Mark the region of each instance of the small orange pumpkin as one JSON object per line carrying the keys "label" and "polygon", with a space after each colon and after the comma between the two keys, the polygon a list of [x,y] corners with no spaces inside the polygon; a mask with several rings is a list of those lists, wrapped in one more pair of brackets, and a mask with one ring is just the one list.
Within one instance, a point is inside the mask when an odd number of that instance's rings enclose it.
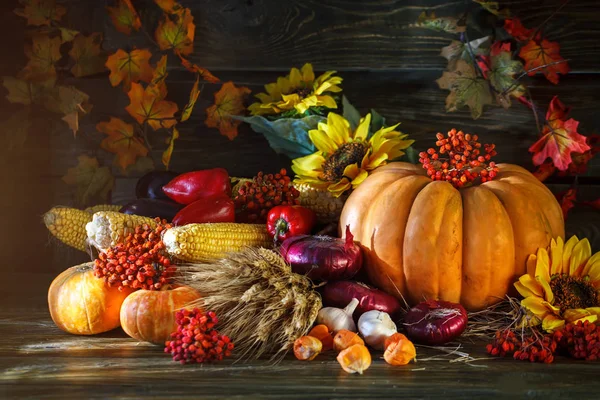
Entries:
{"label": "small orange pumpkin", "polygon": [[170,334],[177,329],[175,318],[175,312],[191,302],[200,298],[199,293],[190,287],[184,286],[173,289],[169,289],[157,291],[145,290],[138,290],[127,297],[121,308],[120,315],[121,326],[128,335],[135,339],[163,345],[170,338]]}
{"label": "small orange pumpkin", "polygon": [[94,276],[93,263],[89,262],[69,268],[56,277],[50,285],[48,296],[49,311],[54,322],[60,329],[69,333],[83,335],[92,335],[112,330],[120,326],[119,315],[121,305],[127,296],[132,292],[128,289],[122,291],[107,286],[103,280]]}

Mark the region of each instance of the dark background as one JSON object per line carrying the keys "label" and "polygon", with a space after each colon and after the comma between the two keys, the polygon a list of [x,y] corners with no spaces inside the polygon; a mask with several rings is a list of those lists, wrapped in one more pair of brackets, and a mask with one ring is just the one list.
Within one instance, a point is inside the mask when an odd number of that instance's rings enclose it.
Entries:
{"label": "dark background", "polygon": [[[401,130],[411,135],[418,150],[433,146],[434,134],[454,127],[481,135],[482,141],[497,143],[499,161],[519,164],[533,171],[528,147],[537,140],[535,122],[530,110],[516,102],[509,110],[488,106],[480,119],[472,120],[469,111],[446,114],[444,104],[448,91],[439,89],[435,81],[446,67],[446,60],[438,54],[453,38],[449,35],[411,26],[424,9],[434,10],[439,16],[458,16],[471,6],[473,22],[484,23],[491,16],[469,1],[315,0],[180,0],[181,4],[192,9],[196,26],[195,50],[190,60],[208,69],[222,80],[249,87],[255,93],[262,91],[262,85],[288,73],[290,68],[312,62],[317,72],[334,69],[344,78],[343,87],[348,98],[363,114],[373,107],[391,123],[402,122]],[[71,205],[73,190],[60,180],[67,169],[76,165],[79,154],[94,155],[101,137],[95,130],[96,123],[112,116],[124,117],[128,98],[120,89],[109,86],[108,74],[68,81],[89,94],[95,109],[83,120],[77,139],[58,116],[40,113],[33,122],[33,128],[21,147],[9,148],[12,132],[1,132],[0,153],[0,239],[1,269],[9,271],[58,271],[85,260],[87,256],[51,242],[41,219],[42,214],[54,205]],[[572,72],[555,86],[541,75],[527,80],[535,100],[544,110],[554,94],[573,108],[572,117],[580,121],[579,132],[585,135],[600,133],[599,105],[600,75],[600,2],[589,0],[569,2],[544,28],[549,40],[560,42],[562,56],[568,59]],[[181,171],[223,166],[234,176],[251,176],[260,170],[272,171],[289,164],[289,160],[274,153],[262,136],[243,125],[237,138],[233,141],[204,126],[204,110],[213,103],[213,94],[221,84],[206,84],[190,121],[178,125],[182,137],[176,142],[171,169]],[[106,1],[67,0],[63,2],[70,10],[62,22],[85,33],[103,32],[104,48],[109,54],[119,48],[148,47],[157,54],[142,33],[127,37],[114,29],[105,9]],[[14,75],[24,66],[25,20],[12,13],[17,1],[3,0],[0,13],[0,75]],[[560,0],[500,1],[528,27],[536,27],[560,5]],[[597,211],[583,209],[573,211],[568,220],[568,231],[591,238],[597,251],[600,246],[600,219]],[[168,99],[177,102],[180,107],[186,103],[194,77],[177,65],[175,57],[169,53]],[[126,176],[117,168],[112,169],[117,178],[111,201],[120,205],[134,197],[134,184],[140,173],[132,169]],[[582,197],[591,200],[600,196],[600,161],[598,157],[590,163],[589,172],[578,180]],[[157,9],[151,0],[132,0],[146,25],[155,23]],[[156,149],[152,153],[156,168],[162,168],[160,157],[164,144],[164,135],[157,134],[150,139]],[[5,101],[6,90],[0,87],[0,121],[19,108]],[[568,189],[574,178],[553,178],[547,182],[554,192]],[[101,153],[98,158],[109,166],[112,154]],[[488,34],[472,32],[471,40]]]}

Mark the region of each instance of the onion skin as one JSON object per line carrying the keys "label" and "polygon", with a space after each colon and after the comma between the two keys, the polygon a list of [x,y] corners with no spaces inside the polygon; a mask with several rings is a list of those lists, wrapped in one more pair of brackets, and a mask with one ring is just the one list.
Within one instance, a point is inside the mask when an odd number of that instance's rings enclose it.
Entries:
{"label": "onion skin", "polygon": [[328,282],[321,290],[324,306],[339,307],[343,307],[347,304],[354,298],[358,299],[359,303],[353,315],[356,320],[364,313],[370,311],[375,310],[387,313],[394,319],[398,318],[401,314],[402,308],[401,304],[398,299],[380,290],[368,286],[362,283],[351,281]]}
{"label": "onion skin", "polygon": [[452,341],[459,337],[465,329],[468,321],[467,312],[463,306],[459,304],[440,300],[430,300],[420,303],[408,311],[404,319],[404,325],[408,337],[416,343],[435,346],[442,345]]}
{"label": "onion skin", "polygon": [[[306,276],[314,280],[334,281],[348,279],[354,276],[362,268],[363,256],[360,247],[355,243],[351,235],[345,239],[341,239],[325,236],[298,235],[284,240],[280,249],[282,255],[292,268],[293,272]],[[353,298],[350,298],[338,308],[344,308]]]}

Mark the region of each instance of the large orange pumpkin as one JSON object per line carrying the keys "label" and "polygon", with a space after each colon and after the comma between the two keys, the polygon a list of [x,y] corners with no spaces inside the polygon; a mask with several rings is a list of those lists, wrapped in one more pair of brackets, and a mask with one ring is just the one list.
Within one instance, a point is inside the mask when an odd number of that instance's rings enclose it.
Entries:
{"label": "large orange pumpkin", "polygon": [[498,301],[506,295],[515,279],[526,272],[526,258],[540,247],[547,247],[553,237],[564,236],[564,222],[560,206],[551,192],[528,171],[518,166],[499,163],[499,173],[493,181],[458,190],[445,181],[432,181],[420,166],[397,162],[379,168],[352,193],[345,204],[340,219],[340,233],[347,224],[365,251],[365,269],[372,283],[386,292],[414,303],[427,299],[439,299],[460,303],[469,310],[479,310]]}
{"label": "large orange pumpkin", "polygon": [[121,326],[126,333],[133,338],[140,340],[162,345],[170,338],[170,334],[176,330],[175,312],[191,302],[200,298],[198,292],[191,288],[186,286],[182,286],[177,288],[157,291],[143,290],[136,291],[127,297],[121,308],[120,314]]}
{"label": "large orange pumpkin", "polygon": [[119,291],[116,287],[111,288],[106,285],[104,280],[94,276],[93,265],[91,262],[69,268],[56,277],[51,284],[48,294],[48,303],[51,316],[56,325],[61,329],[69,333],[83,335],[92,335],[108,331],[120,327],[119,316],[121,305],[127,296],[131,293],[130,289]]}

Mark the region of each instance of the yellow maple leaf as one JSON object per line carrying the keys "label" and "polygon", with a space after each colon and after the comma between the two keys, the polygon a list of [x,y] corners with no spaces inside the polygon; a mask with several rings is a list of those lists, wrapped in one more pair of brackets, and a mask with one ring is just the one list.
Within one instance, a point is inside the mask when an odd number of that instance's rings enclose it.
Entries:
{"label": "yellow maple leaf", "polygon": [[175,140],[179,138],[179,133],[178,131],[174,126],[172,130],[172,135],[167,140],[168,148],[163,152],[162,157],[162,162],[167,170],[169,169],[170,162],[174,148],[174,144]]}
{"label": "yellow maple leaf", "polygon": [[210,71],[195,64],[194,64],[179,54],[182,64],[188,71],[198,74],[202,80],[212,83],[216,83],[220,82],[219,78],[213,75]]}
{"label": "yellow maple leaf", "polygon": [[163,55],[157,64],[153,72],[153,75],[150,83],[146,89],[148,91],[155,95],[158,100],[162,100],[166,97],[167,93],[167,89],[165,80],[168,74],[167,71],[167,56]]}
{"label": "yellow maple leaf", "polygon": [[184,8],[178,3],[174,1],[176,0],[155,0],[155,3],[166,13],[167,13],[171,14],[180,12]]}
{"label": "yellow maple leaf", "polygon": [[189,119],[199,96],[201,92],[199,88],[199,83],[200,77],[198,76],[193,86],[189,96],[189,100],[182,112],[181,123]]}
{"label": "yellow maple leaf", "polygon": [[57,22],[66,14],[66,9],[64,6],[56,4],[56,0],[20,0],[19,2],[25,7],[21,9],[15,9],[14,11],[17,15],[27,19],[27,24],[37,26],[49,25],[53,22]]}
{"label": "yellow maple leaf", "polygon": [[149,61],[152,55],[148,50],[144,49],[140,50],[136,49],[129,53],[119,48],[115,53],[109,56],[105,66],[111,71],[109,78],[112,86],[116,86],[123,82],[123,91],[128,92],[131,88],[131,84],[138,81],[150,82],[153,75],[153,71]]}
{"label": "yellow maple leaf", "polygon": [[98,160],[94,157],[89,157],[85,155],[78,156],[78,162],[77,166],[68,169],[66,175],[61,178],[66,184],[76,186],[77,188],[76,198],[79,205],[88,205],[93,202],[101,203],[105,203],[109,202],[110,193],[114,185],[114,179],[108,167],[100,167]]}
{"label": "yellow maple leaf", "polygon": [[60,49],[61,41],[60,37],[51,38],[46,35],[37,35],[32,38],[32,43],[25,48],[25,53],[29,60],[27,64],[21,72],[20,77],[26,80],[40,83],[44,82],[51,85],[56,81],[56,74],[55,63],[61,59]]}
{"label": "yellow maple leaf", "polygon": [[178,109],[177,104],[164,100],[157,100],[156,95],[150,91],[144,89],[140,83],[133,83],[131,89],[128,93],[130,104],[126,107],[126,111],[140,124],[148,123],[154,130],[162,128],[170,128],[175,125],[177,121],[174,116]]}
{"label": "yellow maple leaf", "polygon": [[27,81],[6,75],[3,79],[3,86],[7,89],[8,93],[6,97],[9,102],[27,105],[34,103],[50,89],[52,85],[43,85]]}
{"label": "yellow maple leaf", "polygon": [[79,128],[79,117],[90,112],[92,107],[88,102],[89,96],[85,93],[72,86],[58,86],[45,91],[42,103],[47,110],[64,115],[61,119],[69,125],[75,136]]}
{"label": "yellow maple leaf", "polygon": [[69,53],[70,57],[76,62],[71,69],[71,71],[75,77],[80,77],[93,75],[105,71],[105,57],[103,52],[100,47],[102,40],[102,33],[93,33],[89,36],[77,35],[73,41],[73,45]]}
{"label": "yellow maple leaf", "polygon": [[155,32],[155,38],[161,50],[167,50],[172,49],[177,53],[184,55],[190,55],[193,51],[193,46],[195,30],[195,26],[193,22],[194,18],[191,13],[190,9],[186,8],[175,14],[164,14]]}
{"label": "yellow maple leaf", "polygon": [[110,16],[115,27],[118,31],[128,35],[134,30],[137,31],[141,28],[142,24],[138,14],[132,4],[130,0],[118,0],[117,6],[111,7],[107,7]]}
{"label": "yellow maple leaf", "polygon": [[147,155],[148,150],[140,138],[134,135],[134,125],[128,124],[118,118],[111,117],[109,122],[101,122],[96,125],[97,130],[109,136],[101,141],[101,148],[116,155],[115,163],[119,165],[124,173],[129,165],[133,165],[138,157]]}
{"label": "yellow maple leaf", "polygon": [[242,122],[231,117],[237,115],[241,115],[245,112],[244,100],[247,95],[252,92],[246,87],[236,87],[231,81],[223,84],[220,90],[214,94],[215,104],[206,109],[207,116],[205,123],[207,127],[219,128],[220,133],[232,140],[238,135],[238,127]]}

